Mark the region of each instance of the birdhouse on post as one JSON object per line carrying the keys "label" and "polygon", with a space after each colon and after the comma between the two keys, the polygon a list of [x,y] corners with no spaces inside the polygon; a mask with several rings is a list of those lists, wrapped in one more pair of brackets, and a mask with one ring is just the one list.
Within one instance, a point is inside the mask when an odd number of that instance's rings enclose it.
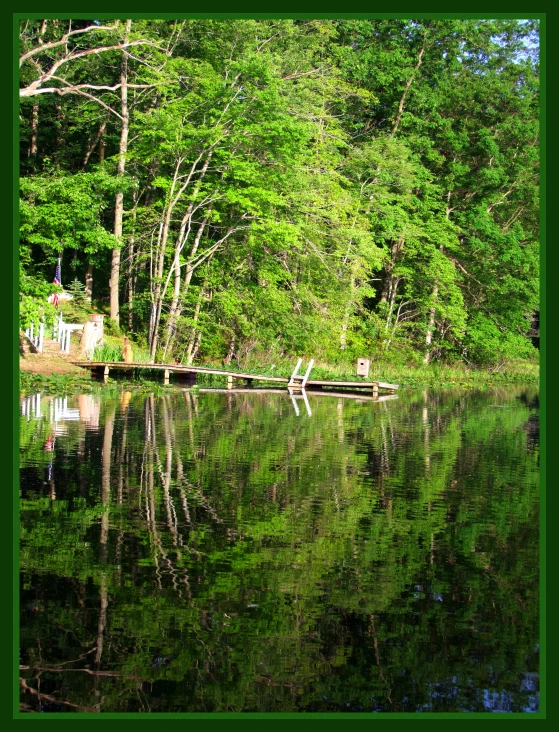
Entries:
{"label": "birdhouse on post", "polygon": [[370,359],[359,358],[357,361],[357,376],[368,377],[370,365]]}

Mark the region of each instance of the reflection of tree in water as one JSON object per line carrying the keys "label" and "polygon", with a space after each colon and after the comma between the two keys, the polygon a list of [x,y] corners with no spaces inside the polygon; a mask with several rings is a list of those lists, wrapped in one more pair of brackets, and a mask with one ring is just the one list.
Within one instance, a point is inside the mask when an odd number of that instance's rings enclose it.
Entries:
{"label": "reflection of tree in water", "polygon": [[[155,397],[133,394],[124,408],[118,397],[104,401],[100,436],[91,434],[83,459],[65,455],[64,485],[55,502],[37,490],[27,492],[22,512],[22,628],[24,703],[33,709],[144,711],[329,711],[484,710],[490,703],[521,711],[535,695],[527,680],[537,671],[538,533],[537,453],[526,449],[526,425],[534,407],[503,395],[448,393],[442,395],[422,394],[373,407],[314,399],[312,419],[296,418],[288,400],[252,395],[197,396],[185,393]],[[90,489],[83,496],[83,475]]]}

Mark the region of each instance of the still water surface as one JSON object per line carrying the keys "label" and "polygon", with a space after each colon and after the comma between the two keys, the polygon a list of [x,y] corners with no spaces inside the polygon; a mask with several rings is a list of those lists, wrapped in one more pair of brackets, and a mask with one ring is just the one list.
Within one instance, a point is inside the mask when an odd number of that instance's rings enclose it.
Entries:
{"label": "still water surface", "polygon": [[197,393],[175,390],[161,396],[106,387],[98,393],[63,398],[34,396],[22,401],[20,452],[21,484],[21,649],[22,709],[32,712],[485,712],[533,712],[539,709],[539,459],[538,392],[529,386],[483,391],[411,392],[377,403],[308,394],[309,411],[300,399],[297,411],[288,394]]}

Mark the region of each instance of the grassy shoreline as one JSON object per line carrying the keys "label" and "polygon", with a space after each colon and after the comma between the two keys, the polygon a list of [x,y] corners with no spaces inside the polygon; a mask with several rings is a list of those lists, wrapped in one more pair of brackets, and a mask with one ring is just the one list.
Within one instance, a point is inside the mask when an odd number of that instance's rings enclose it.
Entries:
{"label": "grassy shoreline", "polygon": [[[504,364],[498,369],[471,369],[461,365],[450,366],[439,364],[418,367],[373,363],[367,380],[377,380],[400,384],[400,390],[419,388],[486,388],[511,384],[539,384],[539,364],[532,362],[518,360]],[[20,392],[24,394],[40,391],[47,393],[67,393],[102,388],[103,384],[92,380],[90,372],[71,365],[61,359],[52,359],[46,356],[35,361],[33,370],[25,367],[30,364],[21,364],[20,369]],[[278,364],[259,363],[255,361],[244,365],[232,363],[230,369],[252,374],[290,376],[294,364],[287,360]],[[312,379],[355,380],[355,369],[346,364],[336,365],[316,363],[312,371]],[[126,378],[110,379],[110,383],[133,387],[145,387],[154,383],[150,378]],[[222,387],[225,378],[218,375],[198,374],[198,385]],[[222,363],[206,362],[195,365],[228,370]],[[67,364],[68,370],[63,369],[58,361]]]}

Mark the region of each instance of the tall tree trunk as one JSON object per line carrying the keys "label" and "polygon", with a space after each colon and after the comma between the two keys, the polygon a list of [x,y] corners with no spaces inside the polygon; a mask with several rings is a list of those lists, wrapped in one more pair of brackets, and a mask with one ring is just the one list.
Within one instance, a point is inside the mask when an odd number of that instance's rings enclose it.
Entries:
{"label": "tall tree trunk", "polygon": [[31,132],[29,150],[29,157],[34,156],[37,152],[37,143],[38,125],[39,103],[38,101],[35,101],[32,106],[31,123]]}
{"label": "tall tree trunk", "polygon": [[[204,297],[204,292],[202,287],[195,308],[193,319],[194,325],[192,329],[186,353],[186,365],[191,365],[195,354],[196,341],[198,335],[197,324],[201,308],[202,301]],[[199,347],[199,340],[198,345]]]}
{"label": "tall tree trunk", "polygon": [[[436,309],[434,306],[430,308],[429,314],[429,318],[428,327],[426,333],[426,352],[423,361],[426,366],[430,361],[432,353],[431,348],[433,333],[435,322],[435,317]],[[437,282],[435,282],[432,295],[433,300],[436,300],[438,293],[438,286]]]}
{"label": "tall tree trunk", "polygon": [[[175,277],[173,299],[171,304],[167,328],[167,336],[163,356],[164,360],[174,340],[176,333],[176,325],[182,311],[182,303],[187,294],[193,273],[193,268],[187,264],[185,270],[185,278],[181,288],[180,266],[175,269]],[[194,241],[190,251],[189,260],[191,263],[196,256],[203,233],[210,215],[211,205],[199,227]]]}
{"label": "tall tree trunk", "polygon": [[105,136],[106,135],[102,134],[99,141],[99,162],[101,165],[104,161],[105,157],[106,145]]}
{"label": "tall tree trunk", "polygon": [[136,279],[136,273],[134,265],[134,246],[135,242],[134,237],[132,234],[129,244],[128,292],[128,329],[131,333],[133,329],[133,301]]}
{"label": "tall tree trunk", "polygon": [[56,111],[55,134],[55,146],[57,151],[59,151],[63,144],[62,126],[63,122],[63,114],[61,105],[56,101],[54,105]]}
{"label": "tall tree trunk", "polygon": [[351,313],[355,306],[354,296],[355,284],[355,279],[352,275],[350,283],[350,298],[346,306],[346,307],[341,327],[340,342],[340,349],[345,351],[347,343],[347,332],[351,315]]}
{"label": "tall tree trunk", "polygon": [[[87,150],[82,163],[82,170],[85,170],[89,159],[91,155],[94,151],[98,143],[103,140],[106,131],[107,119],[104,119],[101,124],[93,140],[90,138]],[[101,154],[101,145],[100,148],[100,161],[102,161]],[[103,158],[104,156],[104,148],[103,150]]]}
{"label": "tall tree trunk", "polygon": [[396,262],[404,245],[404,239],[399,239],[393,243],[390,252],[390,258],[385,267],[385,276],[379,302],[381,304],[388,302],[394,289],[394,280],[396,279],[393,274],[393,270]]}
{"label": "tall tree trunk", "polygon": [[132,217],[132,230],[129,239],[128,262],[128,283],[127,290],[128,312],[128,330],[132,333],[133,327],[133,300],[137,278],[137,273],[135,265],[135,242],[137,206],[139,199],[139,194],[134,197],[134,207]]}
{"label": "tall tree trunk", "polygon": [[[431,347],[435,322],[436,309],[434,305],[429,309],[429,319],[426,334],[426,350],[423,362],[426,366],[430,362],[432,355],[432,351]],[[434,304],[437,300],[439,288],[438,279],[435,279],[432,294],[432,300]],[[452,192],[448,190],[447,197],[446,219],[448,220],[453,209],[450,206],[450,201]],[[444,247],[441,243],[440,248],[441,253],[444,253]]]}
{"label": "tall tree trunk", "polygon": [[93,276],[93,265],[91,261],[89,261],[87,267],[85,277],[85,295],[90,304],[92,301]]}
{"label": "tall tree trunk", "polygon": [[213,148],[211,148],[207,155],[194,191],[192,200],[187,209],[182,219],[175,246],[175,254],[172,267],[166,282],[162,283],[164,260],[171,221],[171,215],[175,207],[189,185],[198,164],[206,151],[204,149],[193,163],[185,180],[176,194],[174,195],[175,187],[177,183],[180,166],[183,160],[179,159],[176,166],[169,201],[162,224],[161,232],[158,243],[158,252],[156,270],[156,279],[155,294],[152,301],[152,311],[149,334],[150,352],[152,360],[154,360],[158,343],[158,334],[163,302],[169,282],[175,268],[179,266],[179,257],[188,234],[186,230],[190,228],[190,223],[194,205],[194,198],[205,175],[208,165],[213,154]]}
{"label": "tall tree trunk", "polygon": [[[119,326],[119,287],[122,229],[124,207],[123,203],[124,191],[120,190],[116,193],[114,224],[114,234],[119,244],[112,251],[110,286],[110,318]],[[117,169],[117,176],[121,178],[124,176],[128,144],[129,122],[128,99],[127,57],[124,53],[121,64],[121,114],[122,120]],[[132,20],[127,20],[124,41],[128,40]]]}
{"label": "tall tree trunk", "polygon": [[397,132],[401,119],[407,95],[415,76],[421,65],[426,46],[426,31],[423,38],[423,44],[418,56],[418,61],[411,75],[407,80],[398,108],[398,112],[390,136],[391,139]]}
{"label": "tall tree trunk", "polygon": [[202,332],[200,329],[197,334],[195,342],[194,342],[192,351],[187,362],[188,365],[191,365],[199,350],[202,336]]}

